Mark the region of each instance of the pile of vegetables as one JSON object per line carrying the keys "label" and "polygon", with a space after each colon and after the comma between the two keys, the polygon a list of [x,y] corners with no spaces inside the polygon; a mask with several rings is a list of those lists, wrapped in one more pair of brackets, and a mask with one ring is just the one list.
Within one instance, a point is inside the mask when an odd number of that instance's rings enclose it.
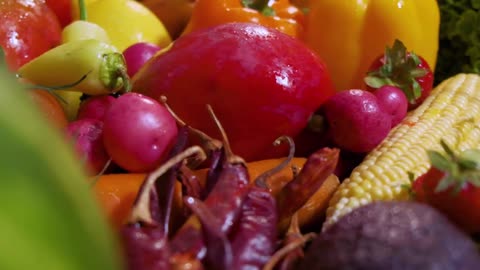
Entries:
{"label": "pile of vegetables", "polygon": [[[1,185],[3,239],[0,269],[24,269],[34,267],[54,269],[466,269],[480,265],[480,254],[473,239],[480,233],[480,79],[476,65],[476,22],[478,6],[475,1],[395,0],[376,1],[204,0],[31,0],[0,0],[0,46],[5,55],[1,62],[3,116],[0,120],[1,148],[7,154],[0,171],[6,176]],[[22,260],[20,251],[33,260]]]}

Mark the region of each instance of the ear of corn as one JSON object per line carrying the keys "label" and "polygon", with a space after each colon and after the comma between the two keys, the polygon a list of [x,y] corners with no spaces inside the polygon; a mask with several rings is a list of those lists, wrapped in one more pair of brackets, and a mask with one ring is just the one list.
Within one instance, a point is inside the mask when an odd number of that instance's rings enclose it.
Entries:
{"label": "ear of corn", "polygon": [[324,229],[335,222],[342,216],[358,207],[377,200],[404,200],[409,199],[409,191],[404,187],[409,187],[411,183],[409,173],[417,177],[426,172],[431,167],[425,150],[436,150],[441,151],[440,140],[442,139],[456,151],[480,147],[480,76],[473,74],[459,74],[446,80],[436,87],[422,105],[415,110],[409,113],[403,121],[391,131],[384,141],[365,157],[361,164],[354,169],[349,178],[345,179],[334,194],[329,204]]}

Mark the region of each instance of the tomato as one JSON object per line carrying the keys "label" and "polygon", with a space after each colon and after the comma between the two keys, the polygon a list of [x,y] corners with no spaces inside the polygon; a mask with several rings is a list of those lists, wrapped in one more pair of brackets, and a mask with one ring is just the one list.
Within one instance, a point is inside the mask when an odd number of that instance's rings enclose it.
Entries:
{"label": "tomato", "polygon": [[73,5],[72,6],[72,1],[77,1],[75,0],[45,0],[47,5],[49,6],[51,10],[55,13],[62,27],[63,27],[69,24],[73,21],[72,13]]}
{"label": "tomato", "polygon": [[38,0],[23,1],[17,0],[4,0],[0,2],[0,45],[3,49],[5,53],[7,64],[10,70],[16,71],[19,67],[48,50],[60,44],[61,40],[61,26],[54,12],[47,6],[45,2]]}
{"label": "tomato", "polygon": [[67,127],[68,121],[66,115],[62,107],[57,99],[53,95],[46,91],[42,90],[32,90],[28,92],[35,105],[37,105],[40,110],[45,118],[51,123],[57,127],[62,128]]}

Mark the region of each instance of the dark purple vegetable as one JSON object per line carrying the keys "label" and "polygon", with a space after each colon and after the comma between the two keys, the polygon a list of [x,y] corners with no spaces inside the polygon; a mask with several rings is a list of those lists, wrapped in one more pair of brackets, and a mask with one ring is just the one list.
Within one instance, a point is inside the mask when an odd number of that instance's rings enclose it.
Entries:
{"label": "dark purple vegetable", "polygon": [[480,265],[480,254],[477,247],[470,237],[462,231],[437,210],[426,204],[414,202],[384,201],[380,202],[374,202],[358,208],[343,217],[320,234],[306,250],[305,258],[296,269],[304,270],[317,269],[339,270],[348,269],[366,270],[379,269],[399,270],[403,269],[416,270],[425,270],[429,269],[442,270],[469,270],[478,269]]}

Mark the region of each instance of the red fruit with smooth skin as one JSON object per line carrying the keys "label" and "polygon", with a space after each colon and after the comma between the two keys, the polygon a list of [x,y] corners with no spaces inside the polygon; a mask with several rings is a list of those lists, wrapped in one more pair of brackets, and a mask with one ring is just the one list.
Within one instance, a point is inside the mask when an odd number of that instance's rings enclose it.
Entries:
{"label": "red fruit with smooth skin", "polygon": [[408,101],[403,91],[397,87],[389,85],[385,85],[376,90],[372,92],[377,98],[378,101],[383,108],[383,110],[389,114],[392,118],[391,123],[392,127],[393,127],[400,123],[405,117],[407,113],[408,107]]}
{"label": "red fruit with smooth skin", "polygon": [[299,134],[306,125],[310,116],[318,108],[335,92],[327,69],[323,61],[310,50],[300,41],[273,29],[251,23],[229,23],[207,29],[196,31],[178,38],[169,50],[151,60],[134,76],[133,90],[157,99],[162,95],[167,96],[169,106],[188,124],[199,129],[215,138],[221,138],[217,128],[205,107],[209,103],[225,129],[234,152],[248,161],[284,156],[288,153],[288,147],[272,147],[273,141],[283,135],[294,137]]}
{"label": "red fruit with smooth skin", "polygon": [[103,121],[105,114],[108,109],[116,100],[116,98],[110,95],[100,95],[98,96],[94,96],[90,97],[81,103],[77,115],[77,119],[83,119],[87,118],[100,120]]}
{"label": "red fruit with smooth skin", "polygon": [[17,71],[19,67],[52,48],[60,44],[61,40],[61,27],[55,13],[48,7],[44,1],[38,0],[31,0],[27,1],[17,0],[4,0],[0,2],[0,46],[4,51],[9,69],[13,71]]}
{"label": "red fruit with smooth skin", "polygon": [[178,131],[175,120],[170,113],[165,107],[155,100],[140,94],[128,92],[116,99],[106,112],[104,119],[104,128],[103,141],[107,152],[115,163],[122,168],[130,172],[148,172],[154,169],[163,162],[176,139]]}
{"label": "red fruit with smooth skin", "polygon": [[72,1],[79,1],[77,0],[45,0],[46,3],[50,8],[56,15],[59,21],[62,28],[66,26],[72,22],[73,21],[72,10]]}
{"label": "red fruit with smooth skin", "polygon": [[140,42],[132,45],[125,49],[123,53],[126,62],[128,75],[132,77],[137,73],[139,69],[161,49],[158,45],[146,42]]}
{"label": "red fruit with smooth skin", "polygon": [[103,122],[95,119],[81,119],[69,123],[66,130],[69,138],[73,139],[74,145],[80,160],[86,162],[87,171],[92,175],[100,173],[110,159],[104,147],[102,138],[103,128]]}
{"label": "red fruit with smooth skin", "polygon": [[387,135],[391,128],[391,118],[389,114],[385,112],[379,103],[375,95],[367,91],[355,89],[338,92],[327,101],[324,105],[324,113],[328,124],[332,139],[341,149],[357,153],[367,153],[377,146]]}

